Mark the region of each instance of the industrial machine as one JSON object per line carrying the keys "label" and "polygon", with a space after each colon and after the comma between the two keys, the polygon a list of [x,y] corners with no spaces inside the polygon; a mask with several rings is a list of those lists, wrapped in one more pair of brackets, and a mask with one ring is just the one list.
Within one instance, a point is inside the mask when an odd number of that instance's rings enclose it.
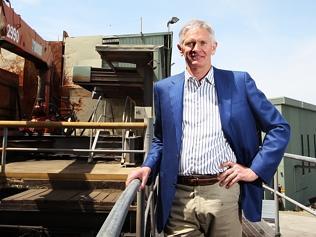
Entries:
{"label": "industrial machine", "polygon": [[[0,103],[0,119],[21,119],[25,116],[25,119],[31,119],[32,111],[40,106],[46,116],[49,112],[49,104],[58,101],[59,89],[61,81],[62,63],[62,59],[63,41],[53,42],[46,41],[31,28],[14,10],[11,6],[11,2],[2,0],[0,3],[0,49],[5,49],[24,58],[24,68],[18,78],[17,84],[17,78],[6,72],[0,70],[0,90],[1,94],[9,96],[11,103]],[[15,100],[17,105],[21,102],[22,106],[17,106],[15,115],[12,113]],[[8,110],[12,111],[8,117]]]}

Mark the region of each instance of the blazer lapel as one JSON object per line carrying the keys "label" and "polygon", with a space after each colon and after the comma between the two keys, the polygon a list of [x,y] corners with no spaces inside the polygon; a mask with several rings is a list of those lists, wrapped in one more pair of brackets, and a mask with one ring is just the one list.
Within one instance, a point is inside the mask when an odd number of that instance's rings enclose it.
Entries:
{"label": "blazer lapel", "polygon": [[177,151],[179,152],[181,143],[182,131],[183,109],[183,98],[184,78],[184,73],[182,73],[178,75],[173,77],[170,84],[169,92],[171,108],[171,115],[173,119],[176,133],[176,135]]}
{"label": "blazer lapel", "polygon": [[214,76],[215,86],[217,94],[219,107],[221,122],[223,131],[228,142],[232,145],[232,133],[230,121],[231,117],[232,107],[232,90],[231,86],[232,86],[230,78],[229,79],[230,75],[223,72],[223,71],[213,67],[214,69]]}

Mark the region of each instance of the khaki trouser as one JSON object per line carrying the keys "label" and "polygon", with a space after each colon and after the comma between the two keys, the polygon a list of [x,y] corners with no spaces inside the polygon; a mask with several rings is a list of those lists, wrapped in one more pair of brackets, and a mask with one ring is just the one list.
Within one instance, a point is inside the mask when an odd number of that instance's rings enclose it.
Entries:
{"label": "khaki trouser", "polygon": [[239,183],[228,189],[219,186],[217,182],[215,185],[199,186],[192,186],[180,185],[178,184],[169,219],[164,231],[165,236],[205,237],[242,237],[241,216],[238,204],[240,190]]}

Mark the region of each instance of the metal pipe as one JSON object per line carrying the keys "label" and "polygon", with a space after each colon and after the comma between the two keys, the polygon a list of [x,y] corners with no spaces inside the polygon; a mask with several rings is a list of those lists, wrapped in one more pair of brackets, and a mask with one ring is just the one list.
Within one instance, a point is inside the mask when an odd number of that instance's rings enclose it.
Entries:
{"label": "metal pipe", "polygon": [[141,182],[137,179],[135,179],[129,184],[116,202],[108,216],[99,231],[97,235],[97,237],[119,237],[121,233],[121,230],[123,226],[126,216],[128,212],[128,208],[133,200],[137,191],[139,188]]}
{"label": "metal pipe", "polygon": [[274,193],[275,209],[275,236],[277,237],[281,236],[280,230],[279,219],[279,206],[278,197],[276,193],[278,190],[278,170],[276,170],[276,172],[274,176]]}
{"label": "metal pipe", "polygon": [[151,147],[152,140],[153,136],[153,118],[149,117],[150,118],[145,118],[146,130],[144,138],[144,148],[145,154],[144,159],[145,159]]}
{"label": "metal pipe", "polygon": [[4,127],[6,128],[3,128],[3,136],[2,147],[1,151],[2,149],[1,165],[1,173],[5,173],[6,157],[7,144],[8,134],[8,128]]}
{"label": "metal pipe", "polygon": [[305,161],[313,163],[316,163],[316,159],[313,157],[309,157],[293,154],[285,153],[284,156],[286,158],[293,159],[301,161]]}
{"label": "metal pipe", "polygon": [[89,152],[98,153],[145,153],[145,151],[143,150],[121,150],[103,149],[70,149],[46,148],[18,148],[9,147],[5,148],[0,148],[0,150],[13,151],[24,151],[43,152],[84,152],[91,153]]}
{"label": "metal pipe", "polygon": [[0,127],[17,128],[21,127],[36,128],[62,128],[60,127],[69,128],[81,128],[94,129],[92,128],[99,129],[125,129],[123,128],[130,129],[146,128],[146,124],[142,122],[63,122],[41,121],[0,121]]}
{"label": "metal pipe", "polygon": [[[144,190],[142,190],[137,193],[137,206],[136,227],[136,235],[137,237],[141,237],[145,236],[146,228],[145,221],[145,217],[147,220],[147,213],[145,216],[145,208],[144,204],[145,200],[145,195]],[[146,117],[145,120],[147,125],[144,138],[144,149],[145,153],[144,160],[147,155],[151,147],[151,142],[153,134],[153,120],[151,116],[152,115],[148,115],[151,117]],[[147,203],[151,203],[151,195],[149,195]]]}
{"label": "metal pipe", "polygon": [[0,228],[16,229],[23,229],[38,230],[45,230],[43,231],[48,230],[42,226],[31,226],[23,225],[11,224],[13,225],[7,224],[0,224]]}
{"label": "metal pipe", "polygon": [[145,199],[145,195],[144,190],[139,190],[141,191],[137,192],[137,204],[136,221],[136,236],[139,237],[144,237],[145,235],[145,228],[146,228],[144,224],[144,219]]}
{"label": "metal pipe", "polygon": [[[282,193],[281,193],[277,191],[276,194],[281,197],[294,204],[306,211],[315,216],[316,216],[316,211],[315,211],[312,209],[307,207],[296,201],[295,200],[288,197]],[[272,192],[275,192],[273,191],[275,190],[270,187],[264,184],[263,183],[263,187],[268,190]]]}
{"label": "metal pipe", "polygon": [[147,222],[148,212],[150,215],[150,221],[151,229],[150,227],[151,232],[151,236],[155,236],[156,227],[155,212],[154,214],[155,208],[154,197],[158,184],[158,180],[156,177],[155,184],[150,186],[149,187],[149,192],[150,190],[147,200],[147,205],[145,211],[144,219],[145,223],[144,225],[146,228],[147,224]]}
{"label": "metal pipe", "polygon": [[[145,154],[144,159],[146,158],[148,153],[151,148],[151,146],[153,135],[153,119],[151,114],[145,118],[145,122],[147,126],[146,129],[144,140],[144,146]],[[155,215],[154,200],[153,196],[156,188],[157,188],[157,181],[154,186],[150,186],[150,193],[148,197],[147,204],[147,209],[149,205],[150,216],[151,232],[152,236],[154,236],[155,230],[156,229],[155,222],[156,224]],[[147,224],[146,220],[147,221],[148,212],[149,211],[145,212],[145,221],[144,228],[146,228]]]}
{"label": "metal pipe", "polygon": [[147,219],[150,209],[152,201],[153,202],[152,198],[153,200],[153,193],[154,195],[153,187],[152,185],[148,187],[148,190],[149,194],[147,199],[147,203],[144,213],[144,226],[147,226]]}

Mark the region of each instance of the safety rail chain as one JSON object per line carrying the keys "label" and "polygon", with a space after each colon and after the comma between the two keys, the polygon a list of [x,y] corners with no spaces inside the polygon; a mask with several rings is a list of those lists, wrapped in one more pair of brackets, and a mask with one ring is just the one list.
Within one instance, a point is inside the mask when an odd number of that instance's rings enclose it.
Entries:
{"label": "safety rail chain", "polygon": [[[138,191],[140,184],[140,180],[134,180],[128,185],[112,209],[109,215],[99,231],[96,237],[120,237],[121,229],[128,211],[128,208],[132,201],[137,191],[137,212],[144,212],[143,216],[142,219],[137,219],[136,224],[140,228],[136,228],[136,236],[141,237],[145,236],[145,232],[147,224],[146,222],[150,210],[151,230],[151,237],[155,236],[155,222],[153,214],[154,212],[154,200],[153,196],[157,187],[157,179],[154,186],[150,186],[149,189],[150,191],[148,196],[146,210],[144,211],[144,191]],[[277,196],[279,196],[298,206],[308,212],[316,216],[316,211],[311,208],[307,207],[283,194],[277,191],[278,189],[278,176],[277,171],[274,177],[274,189],[264,184],[263,187],[268,190],[274,193],[275,206],[276,210],[275,223],[275,236],[281,236],[279,224],[279,205]],[[283,158],[296,159],[294,160],[306,161],[316,163],[316,159],[311,157],[301,156],[293,154],[285,153]]]}
{"label": "safety rail chain", "polygon": [[[1,172],[4,173],[6,164],[6,153],[10,151],[19,151],[42,152],[64,152],[85,153],[89,154],[90,152],[98,153],[146,153],[146,150],[131,150],[95,149],[76,149],[54,148],[22,147],[8,147],[8,129],[11,128],[68,128],[91,129],[139,129],[146,128],[144,139],[146,140],[149,136],[150,138],[152,132],[147,125],[151,120],[147,118],[145,122],[84,122],[63,122],[41,121],[0,121],[0,128],[3,128],[2,139],[2,146],[0,149],[2,151],[1,162]],[[144,140],[144,144],[148,144],[148,142]]]}

